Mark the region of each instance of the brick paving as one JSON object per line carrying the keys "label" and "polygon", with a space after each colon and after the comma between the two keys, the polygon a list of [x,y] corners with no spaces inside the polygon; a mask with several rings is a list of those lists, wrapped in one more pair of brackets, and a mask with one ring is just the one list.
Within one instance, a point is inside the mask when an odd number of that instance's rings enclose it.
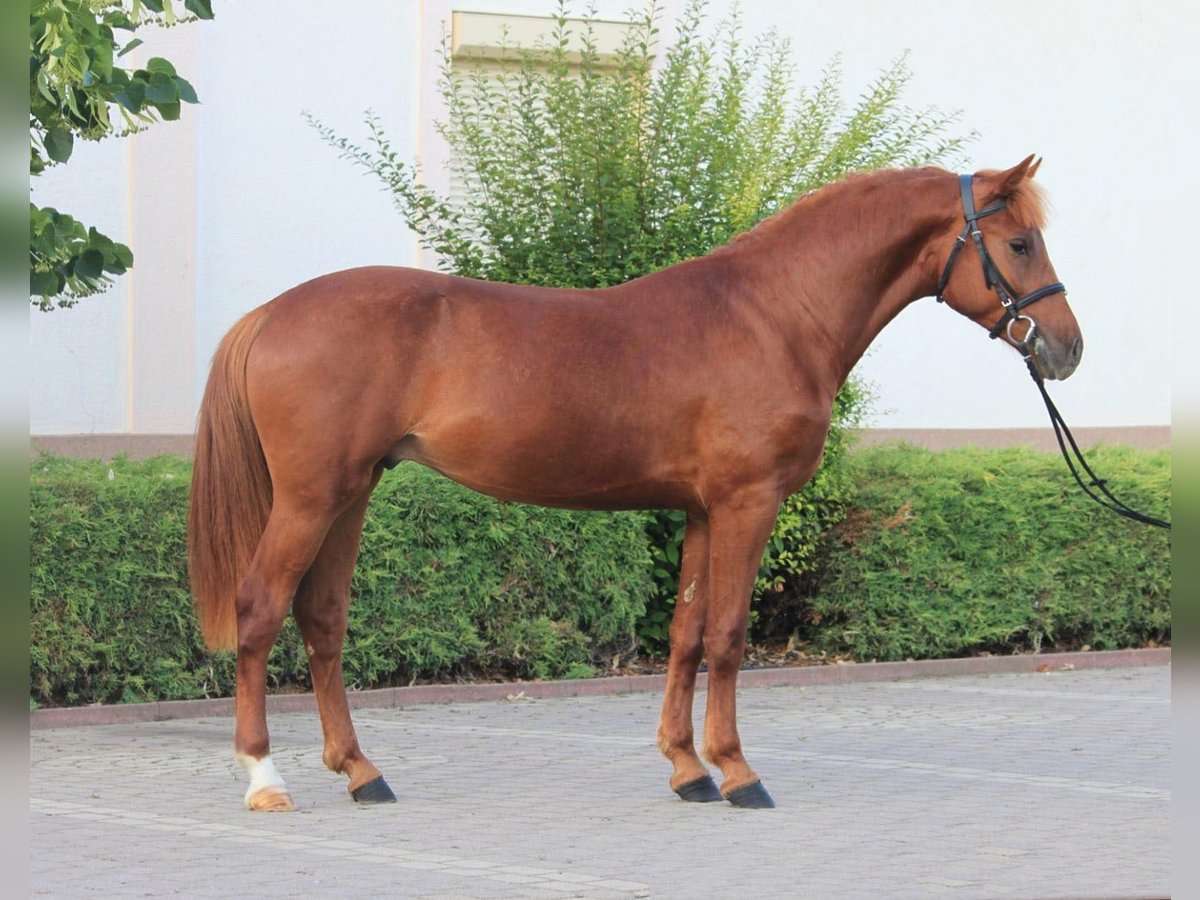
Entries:
{"label": "brick paving", "polygon": [[726,804],[683,804],[666,787],[669,767],[653,747],[659,695],[643,694],[358,710],[360,740],[401,798],[396,805],[359,809],[321,762],[320,725],[310,712],[272,715],[273,755],[300,809],[288,815],[251,814],[241,809],[244,776],[231,757],[232,720],[218,717],[42,730],[30,733],[31,889],[37,896],[242,896],[569,897],[999,897],[1166,896],[1170,889],[1170,667],[932,678],[882,683],[750,688],[740,691],[741,730],[750,758],[780,805],[773,811],[734,810]]}

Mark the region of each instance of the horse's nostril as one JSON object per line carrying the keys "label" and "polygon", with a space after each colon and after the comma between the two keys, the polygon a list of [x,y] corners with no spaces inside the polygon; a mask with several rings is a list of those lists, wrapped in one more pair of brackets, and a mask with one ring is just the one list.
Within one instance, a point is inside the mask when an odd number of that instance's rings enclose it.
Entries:
{"label": "horse's nostril", "polygon": [[1081,338],[1077,338],[1073,343],[1070,350],[1070,359],[1072,363],[1077,363],[1081,356],[1083,343]]}

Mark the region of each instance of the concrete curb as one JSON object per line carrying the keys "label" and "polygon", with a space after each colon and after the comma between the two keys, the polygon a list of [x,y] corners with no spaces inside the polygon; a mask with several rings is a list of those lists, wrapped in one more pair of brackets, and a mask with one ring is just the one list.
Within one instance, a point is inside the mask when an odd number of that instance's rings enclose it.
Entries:
{"label": "concrete curb", "polygon": [[[841,664],[800,667],[745,669],[738,674],[740,687],[798,686],[890,681],[926,677],[1057,671],[1075,669],[1138,667],[1171,664],[1171,647],[1163,648],[1040,654],[883,663]],[[529,699],[609,695],[663,690],[666,675],[645,675],[557,681],[415,686],[349,692],[350,708],[398,708],[418,704],[496,701],[520,694]],[[207,717],[231,717],[235,711],[233,698],[41,709],[30,712],[30,730]],[[313,694],[268,695],[268,713],[317,711]],[[707,687],[707,673],[701,673],[696,681],[699,690]]]}

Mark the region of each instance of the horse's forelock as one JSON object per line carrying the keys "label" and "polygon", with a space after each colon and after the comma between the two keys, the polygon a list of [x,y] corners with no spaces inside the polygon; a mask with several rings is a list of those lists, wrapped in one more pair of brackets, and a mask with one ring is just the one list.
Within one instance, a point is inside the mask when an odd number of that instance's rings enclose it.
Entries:
{"label": "horse's forelock", "polygon": [[[1044,228],[1047,220],[1049,205],[1044,190],[1030,177],[1021,180],[1014,188],[1007,191],[1004,196],[1010,211],[1022,227],[1040,230]],[[978,173],[982,178],[1001,174],[999,170],[988,170]]]}

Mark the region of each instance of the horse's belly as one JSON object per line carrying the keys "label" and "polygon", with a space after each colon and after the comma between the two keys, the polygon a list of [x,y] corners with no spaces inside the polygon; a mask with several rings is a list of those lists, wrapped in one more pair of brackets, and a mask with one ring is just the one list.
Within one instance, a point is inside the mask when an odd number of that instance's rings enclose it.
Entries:
{"label": "horse's belly", "polygon": [[414,433],[399,446],[395,457],[421,463],[472,489],[505,500],[548,506],[601,509],[687,507],[694,499],[694,491],[680,465],[648,452],[636,442],[615,433],[602,440],[586,432],[543,434],[522,428],[518,421],[509,428],[497,431],[486,428],[441,429]]}

